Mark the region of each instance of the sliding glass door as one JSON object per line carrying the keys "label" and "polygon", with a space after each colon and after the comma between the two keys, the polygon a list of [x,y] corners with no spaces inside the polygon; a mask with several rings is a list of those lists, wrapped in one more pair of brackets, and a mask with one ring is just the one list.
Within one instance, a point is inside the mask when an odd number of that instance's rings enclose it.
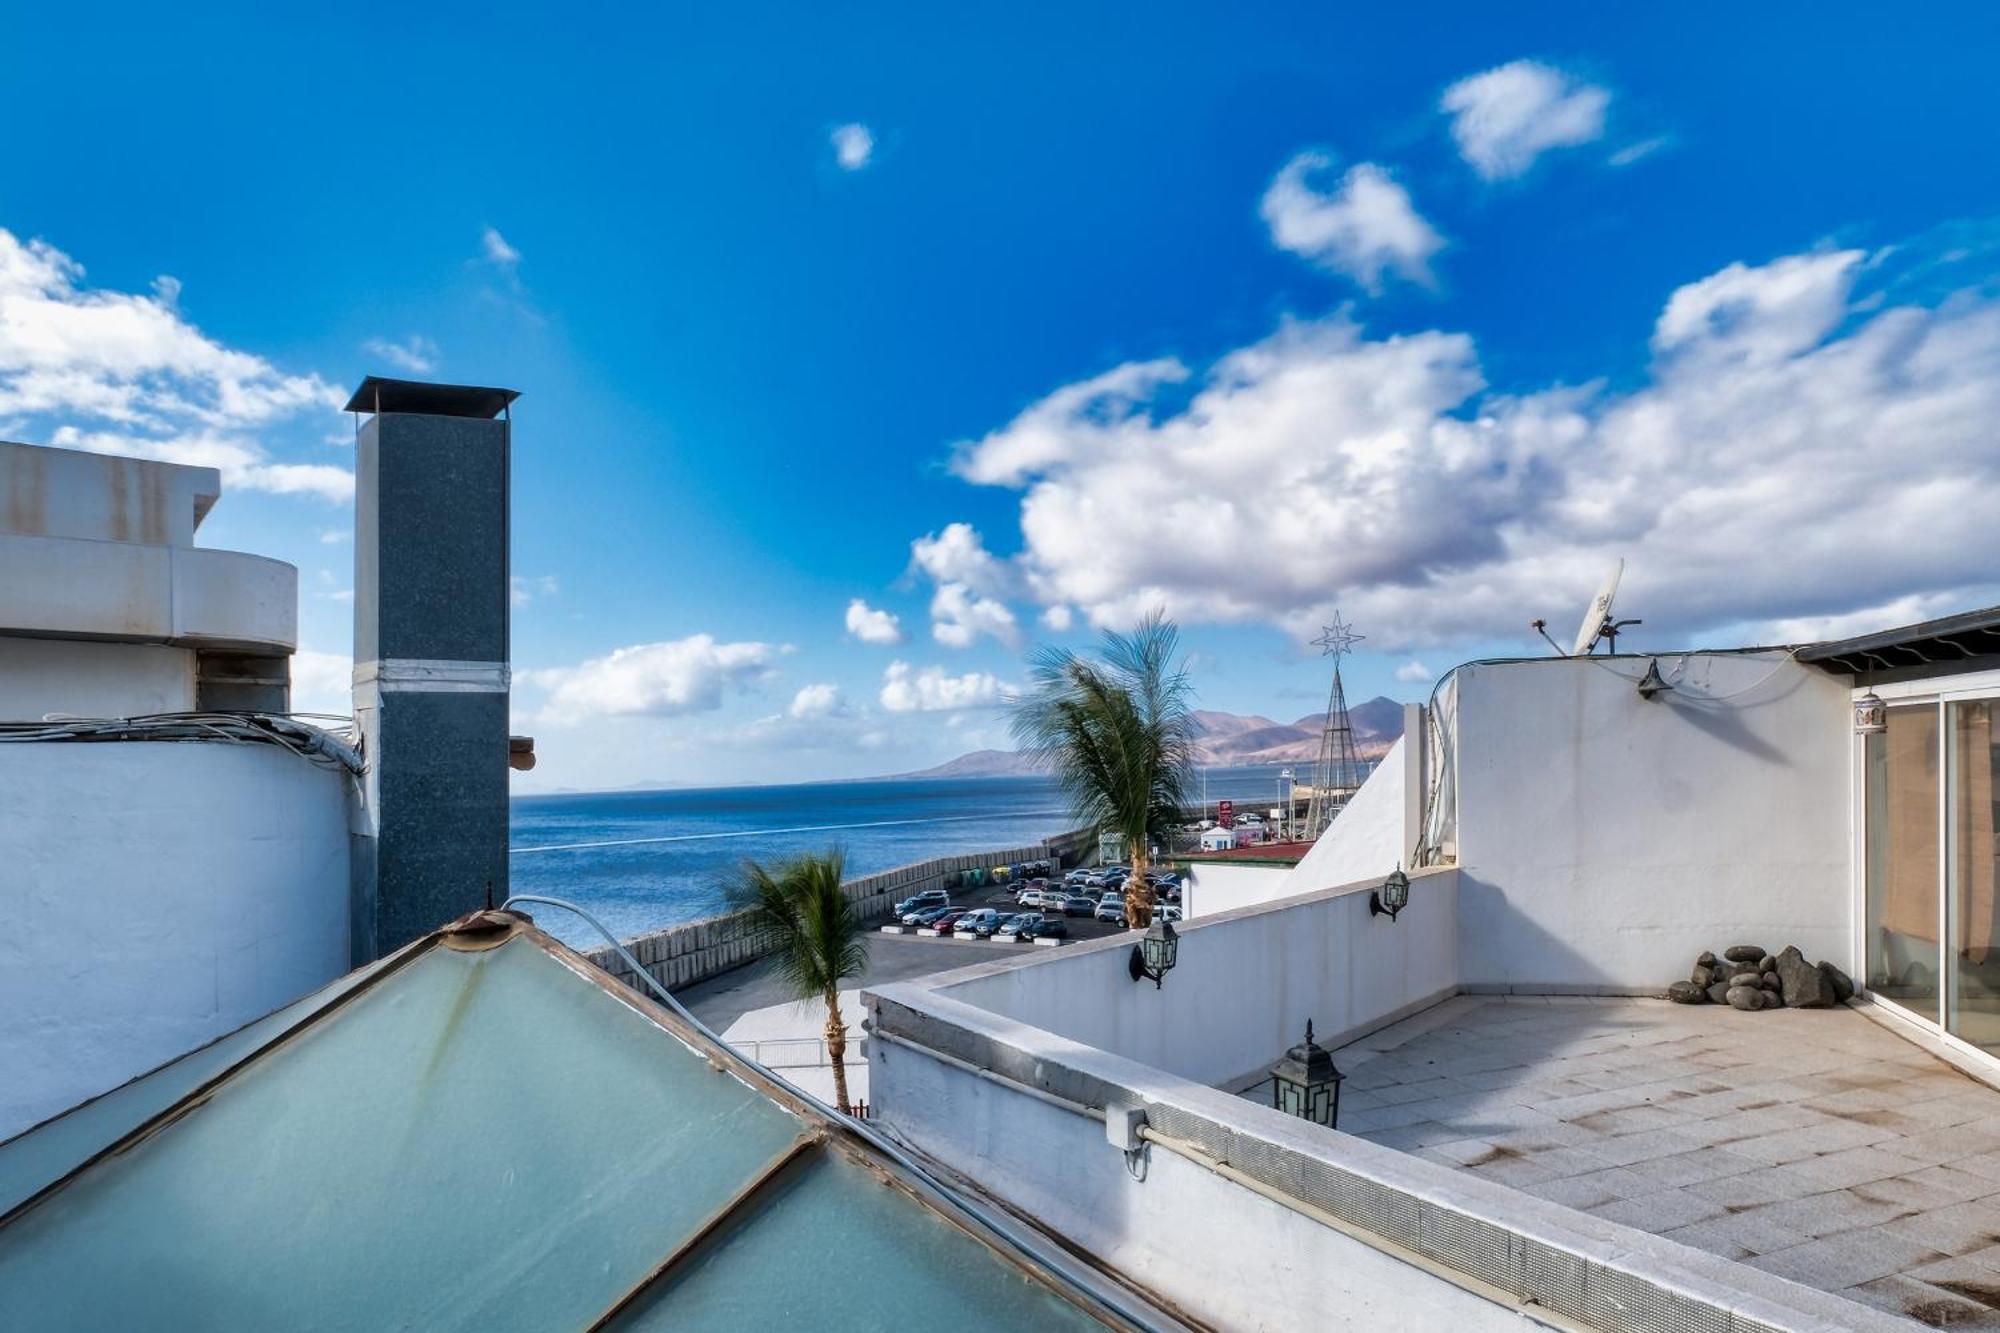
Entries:
{"label": "sliding glass door", "polygon": [[1869,989],[1935,1022],[1943,1021],[1940,1010],[1939,807],[1939,708],[1935,702],[1889,708],[1887,731],[1865,737],[1864,788],[1866,809],[1865,928],[1866,983]]}
{"label": "sliding glass door", "polygon": [[2000,737],[1994,728],[2000,701],[1979,699],[1948,702],[1944,707],[1947,732],[1946,781],[1947,926],[1951,944],[1948,1030],[1969,1043],[2000,1054],[2000,904],[1995,904],[1996,856],[2000,856],[2000,843],[1996,843],[1996,776],[2000,776]]}

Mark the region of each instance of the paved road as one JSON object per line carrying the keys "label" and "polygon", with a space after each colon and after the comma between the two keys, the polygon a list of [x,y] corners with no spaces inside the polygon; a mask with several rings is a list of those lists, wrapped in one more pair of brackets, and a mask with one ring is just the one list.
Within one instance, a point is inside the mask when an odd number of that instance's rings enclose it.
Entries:
{"label": "paved road", "polygon": [[[898,981],[970,965],[993,958],[1018,955],[1030,946],[886,935],[876,932],[869,935],[870,965],[865,975],[848,983],[860,986]],[[721,1033],[747,1012],[790,1002],[795,998],[782,981],[771,959],[764,959],[677,991],[675,996],[712,1029]]]}

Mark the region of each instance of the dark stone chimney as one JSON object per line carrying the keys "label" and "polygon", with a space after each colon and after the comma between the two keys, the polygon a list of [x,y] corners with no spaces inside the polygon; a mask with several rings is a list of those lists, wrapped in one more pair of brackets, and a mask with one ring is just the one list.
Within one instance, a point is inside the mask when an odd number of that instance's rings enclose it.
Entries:
{"label": "dark stone chimney", "polygon": [[358,436],[354,652],[354,701],[365,761],[363,812],[353,854],[354,957],[357,964],[381,956],[469,911],[505,900],[508,889],[509,622],[510,602],[509,511],[510,390],[367,378],[347,407],[365,415]]}

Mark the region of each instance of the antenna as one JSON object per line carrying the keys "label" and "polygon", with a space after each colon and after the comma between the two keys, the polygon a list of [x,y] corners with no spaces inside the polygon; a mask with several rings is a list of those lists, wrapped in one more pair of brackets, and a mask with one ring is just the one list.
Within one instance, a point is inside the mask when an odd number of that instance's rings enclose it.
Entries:
{"label": "antenna", "polygon": [[1334,661],[1332,680],[1304,833],[1305,840],[1314,841],[1325,831],[1349,795],[1360,786],[1364,776],[1354,744],[1351,721],[1345,699],[1339,661],[1364,637],[1353,632],[1353,625],[1343,622],[1337,610],[1332,623],[1312,642]]}
{"label": "antenna", "polygon": [[1605,642],[1611,652],[1615,653],[1618,634],[1627,625],[1644,623],[1638,619],[1613,620],[1611,612],[1625,562],[1621,558],[1616,561],[1600,586],[1587,611],[1569,654],[1574,657],[1592,653],[1600,640]]}

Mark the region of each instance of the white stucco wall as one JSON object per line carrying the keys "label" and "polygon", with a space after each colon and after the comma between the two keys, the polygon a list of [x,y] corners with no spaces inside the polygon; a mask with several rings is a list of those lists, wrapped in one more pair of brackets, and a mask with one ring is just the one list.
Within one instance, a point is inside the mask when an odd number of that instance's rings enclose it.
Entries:
{"label": "white stucco wall", "polygon": [[191,649],[160,645],[29,638],[0,635],[0,721],[37,721],[56,713],[85,717],[124,717],[194,709],[196,699],[196,652]]}
{"label": "white stucco wall", "polygon": [[1181,930],[1177,965],[1160,987],[1128,977],[1132,935],[955,972],[936,986],[941,994],[1201,1084],[1222,1084],[1262,1069],[1299,1041],[1310,1018],[1323,1045],[1333,1046],[1452,993],[1458,983],[1456,872],[1446,869],[1412,876],[1411,902],[1396,921],[1370,915],[1368,883],[1335,892],[1191,920]]}
{"label": "white stucco wall", "polygon": [[987,1080],[979,1080],[908,1048],[877,1046],[870,1059],[876,1081],[872,1115],[893,1125],[898,1135],[970,1177],[1113,1269],[1217,1328],[1249,1330],[1408,1330],[1432,1333],[1532,1328],[1518,1313],[1489,1302],[1170,1152],[1150,1147],[1139,1170],[1129,1170],[1122,1152],[1107,1142],[1103,1125]]}
{"label": "white stucco wall", "polygon": [[0,744],[0,1069],[0,1139],[219,1036],[344,973],[349,968],[348,778],[272,746],[209,742]]}
{"label": "white stucco wall", "polygon": [[1774,950],[1796,943],[1811,959],[1850,957],[1850,712],[1845,684],[1775,653],[1660,658],[1674,691],[1647,702],[1635,689],[1647,659],[1560,659],[1460,667],[1457,750],[1461,980],[1467,985],[1655,991],[1686,975],[1698,952],[1746,942]]}
{"label": "white stucco wall", "polygon": [[1287,895],[1284,887],[1293,867],[1279,862],[1223,862],[1194,860],[1187,862],[1181,877],[1184,886],[1183,909],[1188,920],[1273,901]]}
{"label": "white stucco wall", "polygon": [[1369,878],[1379,880],[1408,859],[1415,831],[1406,827],[1408,736],[1397,741],[1289,876],[1281,891],[1287,894],[1300,894]]}

